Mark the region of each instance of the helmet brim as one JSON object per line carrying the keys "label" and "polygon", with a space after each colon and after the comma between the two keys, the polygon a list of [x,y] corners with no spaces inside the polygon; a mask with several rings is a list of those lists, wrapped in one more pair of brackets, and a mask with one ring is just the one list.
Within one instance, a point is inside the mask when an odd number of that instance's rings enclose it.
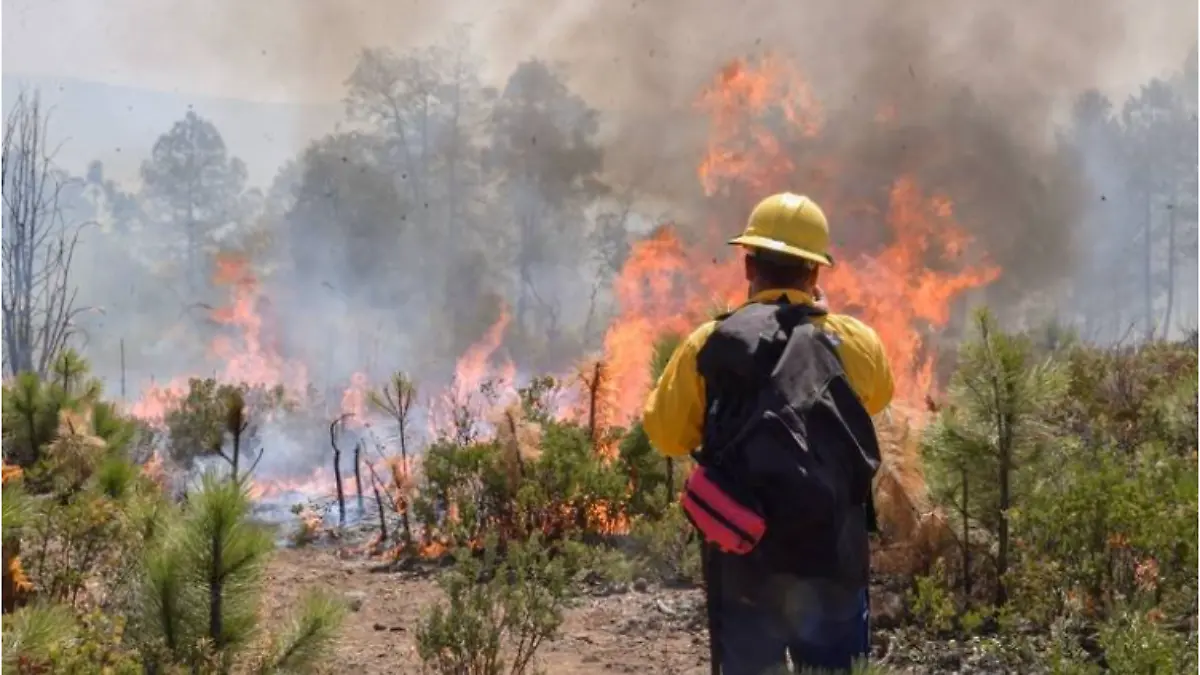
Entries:
{"label": "helmet brim", "polygon": [[740,236],[728,241],[728,244],[767,250],[785,255],[799,258],[813,262],[823,266],[833,266],[832,256],[820,254],[792,246],[776,240],[758,236]]}

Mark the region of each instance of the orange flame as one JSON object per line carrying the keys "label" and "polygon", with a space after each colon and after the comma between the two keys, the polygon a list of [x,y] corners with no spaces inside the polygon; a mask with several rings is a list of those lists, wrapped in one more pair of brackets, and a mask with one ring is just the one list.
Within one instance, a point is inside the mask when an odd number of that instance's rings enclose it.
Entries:
{"label": "orange flame", "polygon": [[344,390],[341,405],[341,414],[350,416],[344,420],[347,425],[353,427],[359,427],[365,424],[367,413],[367,405],[369,390],[369,383],[367,375],[361,372],[352,373],[350,386]]}
{"label": "orange flame", "polygon": [[[209,349],[212,357],[224,366],[217,376],[219,382],[272,388],[281,385],[286,395],[293,400],[301,400],[305,397],[308,380],[305,364],[283,358],[274,344],[264,338],[264,319],[259,311],[264,299],[258,280],[245,257],[231,253],[221,253],[215,259],[214,284],[229,289],[229,305],[210,310],[210,318],[217,323],[234,329],[238,336],[218,335],[212,342]],[[152,382],[145,390],[141,398],[130,405],[130,414],[149,424],[162,427],[167,413],[187,395],[189,376],[180,376],[160,385]]]}
{"label": "orange flame", "polygon": [[[945,326],[952,302],[965,290],[985,285],[998,277],[999,269],[986,265],[967,266],[965,259],[970,239],[954,219],[952,204],[944,196],[923,194],[914,176],[901,176],[893,182],[885,214],[847,201],[843,213],[874,213],[886,221],[892,240],[880,250],[848,257],[835,249],[839,265],[824,272],[821,282],[836,310],[853,313],[877,330],[886,347],[897,379],[897,403],[915,411],[932,386],[933,358],[925,344],[925,328]],[[838,165],[829,158],[810,163],[817,171],[798,185],[799,172],[793,154],[821,132],[821,112],[806,83],[794,68],[770,56],[754,66],[738,60],[727,66],[700,96],[697,105],[710,116],[711,132],[707,153],[698,166],[699,180],[708,196],[746,200],[745,207],[772,192],[786,190],[821,192],[829,190],[827,178]],[[605,335],[604,350],[613,383],[614,422],[624,424],[636,417],[651,383],[648,370],[655,339],[668,334],[686,335],[719,308],[739,305],[747,295],[739,257],[731,251],[714,260],[707,245],[687,246],[670,227],[661,227],[651,238],[637,243],[614,285],[619,314]],[[821,199],[836,226],[840,204],[835,193]],[[712,238],[723,240],[735,233],[728,223],[712,223]]]}
{"label": "orange flame", "polygon": [[[490,383],[500,395],[509,394],[513,389],[516,372],[515,366],[510,358],[493,368],[493,356],[500,346],[511,318],[506,307],[502,306],[496,322],[487,329],[481,339],[470,347],[457,361],[452,382],[446,392],[432,402],[429,416],[430,430],[434,437],[454,436],[458,431],[454,411],[461,406],[478,405],[477,396],[483,386]],[[475,410],[476,415],[488,412],[484,410]]]}
{"label": "orange flame", "polygon": [[264,344],[263,329],[264,321],[258,309],[263,298],[259,284],[245,257],[235,254],[217,255],[214,281],[217,285],[230,287],[232,296],[230,305],[212,310],[211,316],[214,321],[237,329],[241,342],[224,335],[216,337],[211,347],[213,354],[225,364],[223,380],[257,386],[271,387],[282,386],[290,396],[303,397],[308,381],[306,367],[301,363],[283,358],[273,344]]}

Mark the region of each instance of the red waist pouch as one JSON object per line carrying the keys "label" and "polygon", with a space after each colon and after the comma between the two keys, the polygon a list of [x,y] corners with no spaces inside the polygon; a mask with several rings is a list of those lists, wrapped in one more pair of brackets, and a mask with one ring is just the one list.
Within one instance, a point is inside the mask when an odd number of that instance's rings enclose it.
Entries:
{"label": "red waist pouch", "polygon": [[753,551],[765,534],[767,524],[757,509],[747,505],[748,500],[735,497],[738,491],[717,472],[707,470],[702,466],[697,466],[686,481],[681,498],[681,504],[687,517],[707,542],[714,545],[723,552],[744,555]]}

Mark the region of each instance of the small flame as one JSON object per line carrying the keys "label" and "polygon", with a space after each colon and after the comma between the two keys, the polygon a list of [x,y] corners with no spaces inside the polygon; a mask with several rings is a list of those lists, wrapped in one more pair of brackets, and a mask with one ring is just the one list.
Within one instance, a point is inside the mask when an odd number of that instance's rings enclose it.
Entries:
{"label": "small flame", "polygon": [[369,392],[369,381],[367,375],[361,372],[352,373],[350,386],[344,390],[341,405],[341,413],[345,418],[345,425],[352,427],[359,427],[365,424],[367,415],[367,404]]}

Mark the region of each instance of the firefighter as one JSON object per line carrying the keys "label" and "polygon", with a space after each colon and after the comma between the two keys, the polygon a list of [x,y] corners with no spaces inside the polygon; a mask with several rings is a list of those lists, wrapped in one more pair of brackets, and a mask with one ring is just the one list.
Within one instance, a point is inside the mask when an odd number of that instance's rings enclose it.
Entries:
{"label": "firefighter", "polygon": [[[726,675],[754,675],[784,671],[788,657],[797,668],[846,669],[869,652],[869,604],[866,579],[869,563],[868,532],[873,526],[874,514],[869,495],[850,535],[861,554],[862,574],[850,580],[790,571],[781,572],[758,557],[722,553],[706,545],[705,558],[714,672]],[[841,405],[844,418],[865,420],[856,430],[863,446],[879,447],[869,419],[890,404],[895,383],[884,348],[875,331],[853,317],[827,312],[828,300],[817,285],[821,268],[831,266],[829,226],[820,206],[805,196],[783,192],[766,198],[753,209],[743,233],[728,243],[744,248],[744,273],[749,286],[747,305],[770,303],[805,306],[811,313],[811,322],[838,358],[828,360],[849,385]],[[709,363],[711,355],[701,356],[721,321],[706,321],[684,340],[669,361],[644,407],[644,428],[655,448],[666,457],[699,456],[710,422],[707,411],[721,407],[707,388],[698,360]],[[789,523],[771,523],[784,515],[767,513],[767,532],[786,530]]]}

